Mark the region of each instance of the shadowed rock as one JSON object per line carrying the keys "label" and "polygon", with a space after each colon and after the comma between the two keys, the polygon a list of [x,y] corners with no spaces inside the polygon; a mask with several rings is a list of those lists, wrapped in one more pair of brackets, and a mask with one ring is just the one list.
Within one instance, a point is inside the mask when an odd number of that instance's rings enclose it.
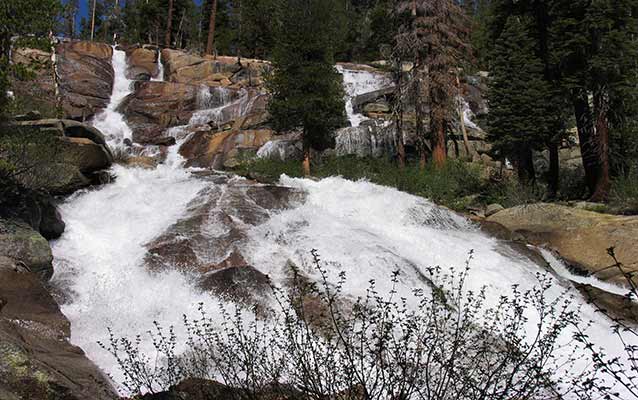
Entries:
{"label": "shadowed rock", "polygon": [[81,349],[69,343],[70,325],[55,302],[36,275],[26,271],[20,263],[5,257],[0,257],[0,347],[0,398],[5,399],[20,399],[41,400],[58,399],[73,400],[96,399],[114,399],[118,398],[107,380],[99,370],[85,355]]}

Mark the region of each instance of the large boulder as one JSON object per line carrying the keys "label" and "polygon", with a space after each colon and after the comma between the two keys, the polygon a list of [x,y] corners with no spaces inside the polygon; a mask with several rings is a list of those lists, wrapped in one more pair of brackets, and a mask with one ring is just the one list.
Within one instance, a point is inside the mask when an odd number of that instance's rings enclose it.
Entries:
{"label": "large boulder", "polygon": [[57,208],[53,198],[47,194],[23,188],[16,188],[10,193],[5,193],[5,197],[0,203],[0,218],[20,220],[26,223],[41,234],[45,239],[50,240],[59,238],[65,230],[65,225]]}
{"label": "large boulder", "polygon": [[159,73],[158,58],[158,49],[141,47],[134,47],[126,50],[128,67],[127,74],[127,78],[135,80],[148,80],[151,78],[157,78]]}
{"label": "large boulder", "polygon": [[70,324],[40,280],[35,274],[28,272],[22,263],[0,255],[0,398],[10,400],[30,399],[37,400],[63,399],[68,400],[101,399],[118,399],[108,380],[96,366],[87,358],[81,349],[69,343]]}
{"label": "large boulder", "polygon": [[186,167],[194,167],[218,169],[231,168],[238,166],[240,162],[250,157],[254,157],[259,149],[273,137],[273,131],[268,129],[246,130],[238,130],[232,129],[225,131],[218,131],[198,132],[190,137],[188,141],[181,146],[179,151],[181,155],[187,159]]}
{"label": "large boulder", "polygon": [[138,143],[148,143],[165,135],[165,130],[169,127],[187,124],[197,107],[198,91],[198,86],[168,82],[147,81],[137,83],[134,93],[128,96],[120,106],[119,111],[123,113],[129,125],[133,131],[133,140]]}
{"label": "large boulder", "polygon": [[[93,175],[99,171],[109,168],[113,161],[113,155],[102,134],[96,129],[86,124],[71,120],[59,119],[46,119],[31,121],[19,121],[14,124],[18,126],[38,129],[41,135],[53,135],[55,140],[45,142],[53,147],[49,149],[34,148],[28,161],[40,167],[20,178],[25,186],[45,189],[53,194],[69,194],[92,183]],[[45,155],[47,159],[41,160]]]}
{"label": "large boulder", "polygon": [[90,118],[108,105],[112,93],[114,78],[114,73],[111,63],[113,52],[111,46],[103,43],[80,41],[78,42],[61,42],[56,49],[56,71],[58,78],[58,85],[62,102],[62,107],[65,113],[70,119],[85,120]]}
{"label": "large boulder", "polygon": [[575,268],[590,274],[595,274],[598,278],[621,284],[626,283],[618,268],[608,268],[615,263],[607,252],[607,248],[614,247],[617,258],[622,263],[625,271],[634,273],[634,281],[638,283],[638,247],[636,241],[638,237],[638,217],[629,217],[608,215],[554,204],[541,203],[515,207],[501,211],[489,217],[488,221],[499,223],[514,232],[522,235],[530,242],[537,245],[545,245],[558,252],[561,257]]}
{"label": "large boulder", "polygon": [[21,221],[0,219],[0,256],[7,257],[19,261],[30,271],[42,278],[43,280],[47,280],[53,275],[53,268],[52,264],[53,258],[51,250],[47,240],[42,235],[27,224]]}
{"label": "large boulder", "polygon": [[263,85],[262,74],[263,70],[269,68],[269,64],[265,61],[248,59],[239,60],[235,57],[200,57],[177,50],[165,49],[162,52],[162,59],[165,69],[165,79],[172,82],[200,85],[232,87],[237,88]]}

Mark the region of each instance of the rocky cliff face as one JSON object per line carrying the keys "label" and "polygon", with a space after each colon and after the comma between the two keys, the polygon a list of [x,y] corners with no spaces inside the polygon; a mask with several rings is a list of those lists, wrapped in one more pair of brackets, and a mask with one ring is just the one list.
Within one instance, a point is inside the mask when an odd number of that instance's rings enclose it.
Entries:
{"label": "rocky cliff face", "polygon": [[88,42],[62,42],[56,48],[58,85],[60,93],[62,109],[69,119],[82,120],[89,119],[107,106],[113,89],[114,73],[111,65],[112,47],[104,43]]}

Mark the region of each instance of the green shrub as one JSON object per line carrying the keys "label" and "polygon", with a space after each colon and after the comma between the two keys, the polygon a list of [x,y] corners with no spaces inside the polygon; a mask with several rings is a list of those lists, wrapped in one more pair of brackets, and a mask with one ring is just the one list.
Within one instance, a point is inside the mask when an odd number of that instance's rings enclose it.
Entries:
{"label": "green shrub", "polygon": [[497,183],[491,183],[485,187],[482,196],[482,201],[486,204],[496,203],[500,204],[506,208],[512,207],[520,205],[536,203],[542,201],[545,194],[545,189],[537,185],[523,185],[514,176]]}
{"label": "green shrub", "polygon": [[[462,197],[480,192],[482,185],[479,167],[474,165],[455,160],[449,160],[443,169],[437,169],[429,163],[423,171],[416,165],[409,165],[402,169],[398,167],[396,163],[388,159],[360,158],[353,156],[336,157],[330,156],[317,161],[312,167],[312,174],[317,177],[340,176],[347,179],[354,180],[365,179],[377,184],[396,188],[402,191],[421,196],[455,209],[463,208]],[[300,161],[282,161],[258,159],[241,165],[237,172],[246,175],[272,181],[276,181],[282,173],[294,177],[303,177]]]}
{"label": "green shrub", "polygon": [[48,52],[50,52],[52,47],[51,42],[47,37],[26,36],[22,36],[15,41],[13,45],[14,48],[25,48],[36,49]]}
{"label": "green shrub", "polygon": [[610,195],[610,207],[615,211],[626,214],[638,214],[638,171],[632,170],[630,173],[617,177],[613,180]]}

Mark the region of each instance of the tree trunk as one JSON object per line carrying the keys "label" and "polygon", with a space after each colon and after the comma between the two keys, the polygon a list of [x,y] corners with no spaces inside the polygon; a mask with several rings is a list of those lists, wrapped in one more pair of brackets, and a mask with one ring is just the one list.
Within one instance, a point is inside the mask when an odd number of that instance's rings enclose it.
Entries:
{"label": "tree trunk", "polygon": [[598,157],[598,168],[596,178],[596,183],[593,195],[591,196],[590,201],[599,202],[604,202],[608,200],[610,187],[609,164],[609,121],[608,117],[609,107],[609,102],[608,95],[604,89],[598,89],[594,95],[594,108],[596,116],[596,125],[594,139],[593,143],[595,148],[594,149]]}
{"label": "tree trunk", "polygon": [[432,115],[430,120],[432,134],[432,156],[435,167],[439,169],[443,167],[446,161],[447,153],[445,133],[445,121],[442,120],[437,116]]}
{"label": "tree trunk", "polygon": [[559,172],[559,144],[555,142],[548,145],[550,160],[549,170],[548,175],[548,192],[549,198],[554,199],[557,197],[559,186],[560,173]]}
{"label": "tree trunk", "polygon": [[585,174],[585,178],[589,191],[589,195],[593,194],[596,186],[597,166],[598,162],[593,143],[594,130],[593,125],[593,121],[587,93],[584,89],[576,90],[572,95],[579,140],[582,160]]}
{"label": "tree trunk", "polygon": [[171,47],[172,28],[173,16],[173,0],[169,0],[168,7],[168,12],[166,28],[165,39],[165,46],[167,47]]}
{"label": "tree trunk", "polygon": [[216,11],[217,7],[217,0],[212,0],[211,5],[211,11],[209,23],[209,28],[207,41],[207,45],[205,53],[206,55],[210,55],[213,53],[213,49],[215,30]]}
{"label": "tree trunk", "polygon": [[527,145],[526,147],[519,149],[515,166],[516,167],[519,180],[522,184],[529,185],[535,181],[535,170],[533,162],[533,156],[531,148]]}
{"label": "tree trunk", "polygon": [[303,156],[302,169],[303,167],[303,173],[305,177],[309,177],[310,175],[310,149],[304,145]]}
{"label": "tree trunk", "polygon": [[96,5],[96,1],[98,0],[93,0],[92,18],[91,23],[91,34],[90,38],[92,42],[93,41],[95,28],[95,23]]}

